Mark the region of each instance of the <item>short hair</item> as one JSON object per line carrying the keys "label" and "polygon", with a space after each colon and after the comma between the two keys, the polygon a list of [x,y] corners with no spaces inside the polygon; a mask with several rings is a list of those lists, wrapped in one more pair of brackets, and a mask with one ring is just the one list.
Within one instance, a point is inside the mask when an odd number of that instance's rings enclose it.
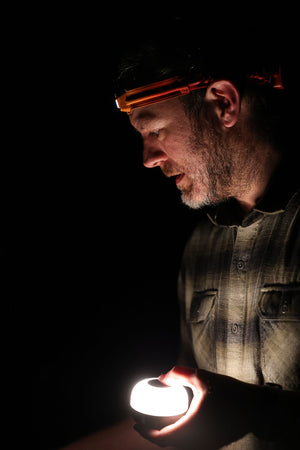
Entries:
{"label": "short hair", "polygon": [[[241,25],[231,31],[226,29],[226,25],[214,22],[208,26],[204,26],[197,18],[193,21],[189,15],[188,20],[184,17],[176,17],[167,21],[155,22],[143,26],[140,31],[135,33],[129,47],[124,53],[117,70],[116,85],[116,93],[120,94],[128,90],[175,76],[194,76],[198,75],[205,78],[220,79],[226,79],[234,83],[242,96],[247,96],[248,101],[252,108],[255,121],[260,133],[273,135],[276,142],[281,141],[284,135],[282,117],[287,120],[283,113],[287,108],[286,104],[290,85],[290,73],[286,64],[286,42],[272,29],[265,25],[261,27]],[[205,91],[199,90],[181,98],[187,113],[191,116],[197,116]],[[271,81],[272,75],[279,72],[280,69],[285,90],[281,91],[272,87],[272,83],[261,85],[253,82],[248,76],[253,75],[262,76]]]}
{"label": "short hair", "polygon": [[246,74],[263,74],[267,76],[274,74],[282,63],[283,51],[279,44],[281,40],[273,35],[274,31],[265,26],[263,30],[254,26],[247,27],[241,26],[237,29],[229,30],[214,21],[212,25],[205,26],[196,19],[187,18],[183,16],[160,21],[153,21],[143,24],[135,34],[133,39],[128,41],[129,46],[124,53],[118,68],[116,83],[117,89],[130,89],[176,76],[200,75],[204,77],[221,78],[228,79],[235,83],[242,89]]}

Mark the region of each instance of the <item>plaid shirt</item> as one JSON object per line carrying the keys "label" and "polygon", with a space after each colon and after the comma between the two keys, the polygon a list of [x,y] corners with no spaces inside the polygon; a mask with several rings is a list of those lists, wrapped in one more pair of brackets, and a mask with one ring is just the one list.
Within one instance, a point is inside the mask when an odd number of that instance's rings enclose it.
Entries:
{"label": "plaid shirt", "polygon": [[[193,366],[233,377],[254,384],[276,383],[288,390],[300,390],[300,277],[299,262],[300,256],[299,209],[300,191],[280,202],[274,203],[274,195],[269,195],[262,204],[241,220],[233,217],[234,205],[220,206],[208,214],[195,229],[185,249],[179,280],[179,296],[181,311],[181,349],[180,364]],[[252,435],[245,436],[242,440],[227,447],[231,449],[278,448],[265,446]]]}

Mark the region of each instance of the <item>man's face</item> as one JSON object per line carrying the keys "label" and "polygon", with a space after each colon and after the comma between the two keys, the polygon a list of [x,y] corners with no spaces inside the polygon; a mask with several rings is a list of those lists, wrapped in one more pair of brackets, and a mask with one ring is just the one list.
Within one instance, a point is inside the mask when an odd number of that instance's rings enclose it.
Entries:
{"label": "man's face", "polygon": [[142,135],[144,144],[143,153],[143,162],[146,167],[151,168],[159,166],[164,174],[168,177],[173,177],[178,188],[181,192],[183,202],[193,208],[198,208],[218,201],[228,196],[227,188],[230,183],[229,162],[224,160],[225,154],[220,132],[216,130],[216,124],[212,124],[214,118],[209,118],[207,112],[194,124],[186,114],[182,103],[176,98],[145,107],[135,109],[130,117],[130,122]]}

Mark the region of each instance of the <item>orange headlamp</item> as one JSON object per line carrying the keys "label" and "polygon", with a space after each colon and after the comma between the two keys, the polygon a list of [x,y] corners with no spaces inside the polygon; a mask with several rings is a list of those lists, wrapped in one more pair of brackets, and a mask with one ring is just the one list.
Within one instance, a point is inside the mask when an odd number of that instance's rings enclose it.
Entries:
{"label": "orange headlamp", "polygon": [[[115,99],[118,109],[123,112],[130,114],[134,108],[146,106],[176,97],[189,94],[191,92],[196,90],[205,88],[215,80],[211,77],[198,79],[197,81],[189,82],[183,77],[175,76],[175,77],[136,88],[127,91],[123,94]],[[256,74],[252,75],[248,75],[248,79],[253,81],[257,84],[270,84],[276,89],[283,89],[281,78],[280,68],[278,73],[270,76],[263,76]]]}
{"label": "orange headlamp", "polygon": [[184,78],[177,76],[172,78],[157,82],[144,86],[129,90],[120,96],[116,98],[116,104],[119,110],[130,115],[133,108],[141,107],[166,100],[176,97],[188,94],[192,91],[205,88],[214,80],[212,78],[199,80],[194,82],[188,83],[184,81]]}

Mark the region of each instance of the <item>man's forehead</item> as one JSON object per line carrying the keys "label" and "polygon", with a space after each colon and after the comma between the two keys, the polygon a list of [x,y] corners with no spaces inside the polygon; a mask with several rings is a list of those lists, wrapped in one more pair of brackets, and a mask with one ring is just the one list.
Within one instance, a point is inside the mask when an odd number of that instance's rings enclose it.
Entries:
{"label": "man's forehead", "polygon": [[168,120],[173,120],[177,116],[183,112],[183,108],[178,100],[179,99],[170,99],[158,103],[153,105],[148,106],[134,109],[131,115],[129,116],[131,124],[138,129],[142,129],[147,126],[151,122],[159,122]]}

